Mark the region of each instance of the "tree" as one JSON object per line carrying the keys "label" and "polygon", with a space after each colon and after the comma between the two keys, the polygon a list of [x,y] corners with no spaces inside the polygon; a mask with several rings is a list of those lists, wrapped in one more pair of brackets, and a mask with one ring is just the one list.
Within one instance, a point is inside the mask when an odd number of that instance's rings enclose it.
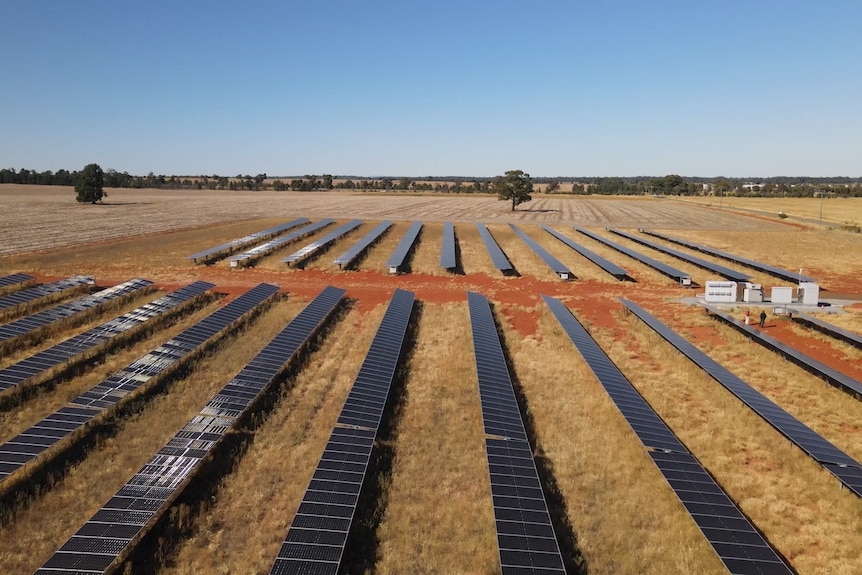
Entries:
{"label": "tree", "polygon": [[531,193],[533,189],[532,180],[528,174],[520,170],[506,171],[504,176],[498,176],[493,179],[491,186],[491,192],[497,194],[499,200],[506,200],[512,202],[512,212],[518,205],[532,200]]}
{"label": "tree", "polygon": [[98,164],[93,163],[85,166],[79,176],[77,183],[75,184],[76,200],[81,203],[90,203],[94,204],[99,201],[106,195],[103,190],[104,182],[104,173]]}

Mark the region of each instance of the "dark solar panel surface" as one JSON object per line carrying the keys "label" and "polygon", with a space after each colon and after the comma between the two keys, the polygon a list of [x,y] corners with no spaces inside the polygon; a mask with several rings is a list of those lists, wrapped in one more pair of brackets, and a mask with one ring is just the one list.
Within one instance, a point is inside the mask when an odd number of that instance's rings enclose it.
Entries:
{"label": "dark solar panel surface", "polygon": [[0,288],[10,286],[28,281],[35,279],[33,276],[23,273],[16,273],[0,277]]}
{"label": "dark solar panel surface", "polygon": [[80,286],[94,283],[94,277],[78,275],[51,283],[39,285],[25,289],[0,297],[0,310],[4,310],[33,301],[46,296]]}
{"label": "dark solar panel surface", "polygon": [[448,270],[455,269],[457,265],[456,256],[456,249],[454,225],[450,222],[444,222],[443,227],[442,241],[440,261],[440,267]]}
{"label": "dark solar panel surface", "polygon": [[511,228],[552,270],[566,280],[571,274],[568,268],[558,260],[529,236],[513,224],[509,224]]}
{"label": "dark solar panel surface", "polygon": [[608,231],[626,238],[643,245],[706,269],[730,280],[740,282],[748,281],[751,277],[747,274],[722,266],[692,255],[684,253],[679,251],[648,240],[644,238],[615,229],[609,228]]}
{"label": "dark solar panel surface", "polygon": [[648,448],[648,453],[683,505],[690,514],[728,570],[735,574],[762,573],[791,574],[791,570],[698,461],[676,437],[567,308],[559,300],[543,295],[544,300],[601,384],[606,390],[644,446]]}
{"label": "dark solar panel surface", "polygon": [[[163,346],[112,375],[59,410],[0,446],[0,482],[16,470],[35,458],[40,453],[85,424],[102,410],[109,408],[173,363],[173,357],[165,353]],[[168,294],[133,311],[142,314],[162,314],[198,296],[215,285],[207,282],[198,281]],[[39,446],[39,451],[34,453],[34,446]]]}
{"label": "dark solar panel surface", "polygon": [[712,306],[704,305],[712,315],[734,327],[758,343],[788,359],[813,374],[821,378],[858,399],[862,399],[862,383],[843,373],[826,365],[802,352],[767,335],[753,326],[746,326],[743,321],[737,320],[730,315]]}
{"label": "dark solar panel surface", "polygon": [[605,238],[582,228],[574,227],[576,231],[620,252],[650,267],[675,280],[680,281],[691,277],[689,274],[650,257],[628,248],[611,240]]}
{"label": "dark solar panel surface", "polygon": [[620,280],[630,277],[627,271],[614,263],[575,242],[571,239],[544,224],[541,228],[580,254],[585,257],[611,275]]}
{"label": "dark solar panel surface", "polygon": [[411,225],[394,250],[386,264],[388,268],[398,271],[402,266],[406,258],[417,239],[423,226],[422,222],[415,220]]}
{"label": "dark solar panel surface", "polygon": [[[739,378],[646,311],[639,305],[621,298],[622,303],[633,313],[657,333],[762,417],[793,443],[803,450],[811,457],[829,469],[834,466],[851,467],[857,469],[857,475],[862,473],[862,465]],[[861,497],[862,493],[856,483],[844,484]]]}
{"label": "dark solar panel surface", "polygon": [[830,336],[843,341],[857,348],[862,349],[862,335],[855,333],[796,310],[789,310],[792,314],[791,319],[797,322],[815,329]]}
{"label": "dark solar panel surface", "polygon": [[642,230],[643,233],[693,249],[711,255],[733,261],[786,280],[795,282],[799,281],[816,282],[814,278],[763,263],[736,255],[703,245],[647,230]]}
{"label": "dark solar panel surface", "polygon": [[229,260],[232,266],[241,265],[248,265],[266,255],[283,246],[307,236],[334,223],[334,219],[324,219],[317,222],[306,225],[299,229],[255,247],[244,252],[230,257]]}
{"label": "dark solar panel surface", "polygon": [[340,268],[344,268],[349,266],[370,246],[376,241],[392,226],[392,222],[387,220],[382,222],[376,226],[347,250],[333,261]]}
{"label": "dark solar panel surface", "polygon": [[491,234],[486,225],[481,223],[476,223],[476,226],[495,267],[502,272],[509,272],[513,270],[513,266],[507,257]]}
{"label": "dark solar panel surface", "polygon": [[299,574],[336,573],[339,567],[383,412],[398,365],[407,329],[413,310],[414,294],[398,288],[394,294],[347,398],[331,435],[270,572],[274,575]]}
{"label": "dark solar panel surface", "polygon": [[229,252],[243,247],[250,244],[272,236],[295,227],[309,222],[308,218],[300,218],[239,238],[218,246],[212,247],[197,253],[188,256],[188,259],[207,261],[210,257]]}
{"label": "dark solar panel surface", "polygon": [[281,261],[293,265],[297,265],[315,253],[361,225],[364,221],[356,219],[341,226],[319,239],[301,248]]}
{"label": "dark solar panel surface", "polygon": [[[41,572],[50,573],[51,568],[78,569],[82,573],[103,573],[140,532],[144,524],[163,513],[178,494],[178,489],[253,401],[271,384],[288,362],[332,312],[343,296],[344,290],[328,287],[292,321],[226,385],[217,393],[205,408],[182,429],[43,565]],[[238,317],[274,295],[278,288],[267,284],[260,284],[233,302],[246,297],[242,309],[233,309],[232,316]],[[224,397],[230,397],[230,407],[225,406]],[[242,399],[232,392],[242,390]]]}
{"label": "dark solar panel surface", "polygon": [[151,285],[151,281],[143,279],[134,279],[123,283],[80,298],[71,302],[63,303],[42,311],[0,326],[0,343],[32,332],[43,327],[97,307],[110,301],[130,295]]}
{"label": "dark solar panel surface", "polygon": [[565,574],[565,569],[515,394],[488,299],[480,294],[468,291],[468,302],[485,435],[485,439],[502,574]]}
{"label": "dark solar panel surface", "polygon": [[203,281],[192,285],[205,287],[189,287],[179,290],[97,326],[0,370],[0,392],[16,387],[27,380],[40,374],[104,343],[115,337],[148,321],[162,314],[176,305],[173,301],[179,298],[184,301],[213,286]]}

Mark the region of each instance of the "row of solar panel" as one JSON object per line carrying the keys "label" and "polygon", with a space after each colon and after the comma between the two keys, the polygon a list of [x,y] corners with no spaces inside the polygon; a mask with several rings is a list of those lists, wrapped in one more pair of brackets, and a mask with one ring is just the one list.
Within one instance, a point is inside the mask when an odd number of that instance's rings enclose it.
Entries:
{"label": "row of solar panel", "polygon": [[89,295],[85,296],[73,301],[57,305],[50,308],[0,326],[0,342],[8,341],[35,331],[44,327],[105,304],[105,303],[131,295],[150,286],[153,282],[143,279],[134,279]]}
{"label": "row of solar panel", "polygon": [[633,431],[648,450],[648,454],[731,574],[764,573],[789,574],[793,572],[790,568],[724,491],[654,411],[573,315],[559,300],[546,296],[542,297],[595,376],[614,402]]}
{"label": "row of solar panel", "polygon": [[249,265],[264,256],[274,251],[282,246],[307,236],[334,223],[333,219],[325,219],[317,222],[308,224],[299,229],[234,256],[229,257],[229,262],[232,267],[245,266]]}
{"label": "row of solar panel", "polygon": [[0,288],[5,288],[10,286],[14,286],[18,284],[22,284],[35,279],[34,277],[28,274],[22,273],[15,273],[0,277]]}
{"label": "row of solar panel", "polygon": [[6,310],[21,305],[32,302],[40,298],[81,286],[94,284],[94,278],[89,276],[78,275],[61,280],[28,288],[0,297],[0,310]]}
{"label": "row of solar panel", "polygon": [[299,218],[294,220],[239,238],[230,241],[224,244],[218,245],[188,256],[188,259],[192,260],[197,264],[199,260],[202,262],[209,262],[228,254],[235,250],[279,234],[292,228],[309,222],[307,218]]}
{"label": "row of solar panel", "polygon": [[790,317],[793,321],[812,328],[851,345],[862,350],[862,335],[855,333],[796,310],[789,310]]}
{"label": "row of solar panel", "polygon": [[[163,513],[179,493],[179,489],[248,407],[272,384],[288,363],[333,312],[344,295],[344,289],[327,288],[258,353],[248,364],[217,393],[198,415],[193,418],[155,455],[71,538],[36,573],[104,573],[140,534],[147,522]],[[235,309],[227,316],[237,318],[235,313],[243,310],[247,313],[274,295],[279,288],[262,283],[225,307],[233,305]],[[225,399],[232,403],[231,414],[211,415],[214,410],[225,411]]]}
{"label": "row of solar panel", "polygon": [[486,436],[485,440],[501,568],[503,574],[540,575],[566,572],[514,390],[489,302],[482,294],[468,292],[468,303],[484,428]]}

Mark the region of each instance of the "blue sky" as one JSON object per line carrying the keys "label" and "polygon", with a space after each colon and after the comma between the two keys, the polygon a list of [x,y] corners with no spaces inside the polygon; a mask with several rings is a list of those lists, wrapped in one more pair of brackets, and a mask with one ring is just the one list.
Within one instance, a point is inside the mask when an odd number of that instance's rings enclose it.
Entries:
{"label": "blue sky", "polygon": [[859,39],[862,2],[854,1],[541,1],[225,1],[10,0],[0,10],[0,166],[40,170],[79,169],[89,162],[134,174],[306,174],[491,176],[519,168],[535,176],[621,176],[679,174],[691,176],[862,176],[862,43]]}

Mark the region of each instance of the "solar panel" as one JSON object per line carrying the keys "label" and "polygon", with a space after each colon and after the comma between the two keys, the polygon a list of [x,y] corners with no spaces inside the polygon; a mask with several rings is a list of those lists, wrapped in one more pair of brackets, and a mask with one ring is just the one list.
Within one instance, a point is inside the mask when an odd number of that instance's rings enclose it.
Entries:
{"label": "solar panel", "polygon": [[740,282],[745,282],[751,279],[749,275],[708,261],[653,242],[641,237],[608,227],[608,231],[626,238],[643,245],[706,269],[730,280]]}
{"label": "solar panel", "polygon": [[484,224],[476,222],[476,226],[494,265],[496,268],[505,274],[512,272],[514,268],[507,257],[491,234],[487,227]]}
{"label": "solar panel", "polygon": [[279,234],[290,229],[309,222],[308,218],[299,218],[294,220],[239,238],[218,246],[212,247],[197,253],[188,256],[188,259],[192,259],[194,263],[213,261],[222,257],[236,250],[256,242]]}
{"label": "solar panel", "polygon": [[796,310],[788,310],[792,320],[817,330],[830,336],[845,342],[857,348],[862,349],[862,335],[855,333]]}
{"label": "solar panel", "polygon": [[591,238],[628,256],[683,284],[689,284],[691,280],[690,275],[671,266],[642,254],[587,230],[579,227],[573,227],[576,231]]}
{"label": "solar panel", "polygon": [[442,243],[440,261],[440,267],[449,270],[454,270],[457,266],[456,249],[455,232],[454,225],[450,222],[444,222],[443,226]]}
{"label": "solar panel", "polygon": [[[51,569],[77,569],[79,573],[103,573],[141,537],[144,526],[164,514],[179,495],[186,480],[197,471],[203,459],[215,448],[217,443],[234,425],[253,401],[272,385],[288,364],[332,313],[344,295],[344,290],[328,287],[292,321],[242,370],[216,394],[199,415],[193,418],[92,517],[37,572],[52,573]],[[233,302],[245,298],[246,306],[255,307],[279,291],[276,286],[261,284]],[[237,387],[247,391],[246,398],[231,415],[213,413],[223,411],[222,398]],[[243,310],[237,309],[231,317]]]}
{"label": "solar panel", "polygon": [[630,277],[626,270],[573,241],[573,240],[544,224],[541,228],[600,267],[605,271],[619,280],[629,279]]}
{"label": "solar panel", "polygon": [[511,228],[554,272],[558,274],[561,279],[569,279],[572,274],[565,265],[560,262],[530,237],[513,224],[509,224]]}
{"label": "solar panel", "polygon": [[414,221],[411,225],[396,247],[386,264],[391,274],[397,274],[401,269],[406,259],[414,245],[420,233],[423,226],[422,222]]}
{"label": "solar panel", "polygon": [[[856,468],[858,475],[862,475],[862,465],[739,378],[635,303],[621,298],[620,301],[633,313],[663,338],[769,423],[778,431],[816,461],[831,471],[835,466]],[[862,497],[862,490],[857,482],[846,483],[840,476],[839,479],[858,496]]]}
{"label": "solar panel", "polygon": [[387,220],[379,224],[333,261],[341,269],[348,268],[363,252],[375,242],[392,226],[392,222]]}
{"label": "solar panel", "polygon": [[816,282],[816,279],[760,262],[746,258],[703,245],[676,238],[652,231],[646,230],[641,230],[643,233],[693,249],[705,253],[739,263],[770,274],[789,281],[797,281]]}
{"label": "solar panel", "polygon": [[78,275],[47,284],[39,285],[9,294],[0,298],[0,311],[30,302],[49,295],[85,285],[94,285],[94,277],[88,276]]}
{"label": "solar panel", "polygon": [[722,561],[731,573],[748,574],[770,573],[789,574],[793,572],[700,463],[676,437],[567,308],[557,299],[543,295],[542,297],[589,367],[616,405],[634,432],[648,450],[648,454]]}
{"label": "solar panel", "polygon": [[747,326],[742,322],[712,306],[701,304],[714,316],[729,324],[758,343],[791,361],[814,375],[823,379],[829,383],[856,398],[862,400],[862,383],[830,367],[800,351],[775,339],[752,326]]}
{"label": "solar panel", "polygon": [[143,279],[134,279],[67,303],[59,304],[50,308],[9,323],[0,326],[0,343],[31,333],[41,328],[95,308],[113,300],[125,297],[140,291],[150,286],[153,282]]}
{"label": "solar panel", "polygon": [[485,434],[485,440],[502,574],[565,574],[565,569],[528,439],[510,377],[492,312],[487,298],[475,292],[468,292],[468,304]]}
{"label": "solar panel", "polygon": [[362,220],[355,219],[343,225],[321,238],[301,248],[281,261],[291,266],[298,266],[305,260],[346,234],[363,224]]}
{"label": "solar panel", "polygon": [[414,305],[414,293],[396,289],[368,352],[345,402],[339,417],[270,572],[274,575],[324,573],[336,573],[339,567],[380,423],[401,354],[405,336]]}
{"label": "solar panel", "polygon": [[26,282],[35,279],[33,276],[23,273],[16,273],[0,277],[0,288],[3,288]]}
{"label": "solar panel", "polygon": [[253,248],[244,252],[230,257],[229,260],[231,267],[241,267],[250,265],[262,257],[289,243],[296,241],[330,225],[335,221],[332,219],[324,219],[315,223],[309,224],[297,230]]}

